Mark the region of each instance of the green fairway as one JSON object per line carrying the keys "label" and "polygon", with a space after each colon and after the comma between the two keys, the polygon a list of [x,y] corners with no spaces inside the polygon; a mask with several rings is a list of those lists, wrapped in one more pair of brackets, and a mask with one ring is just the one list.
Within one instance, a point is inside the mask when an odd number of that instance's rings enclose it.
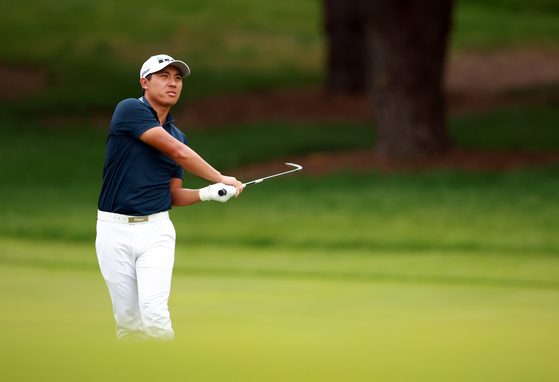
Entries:
{"label": "green fairway", "polygon": [[[555,362],[558,351],[559,288],[456,284],[350,280],[334,280],[327,278],[281,278],[175,275],[170,303],[177,339],[173,344],[116,344],[112,337],[114,324],[109,314],[110,304],[104,284],[99,274],[93,271],[53,270],[0,266],[0,290],[3,308],[0,314],[1,357],[4,381],[113,381],[128,380],[149,381],[154,379],[202,381],[403,381],[418,380],[441,381],[555,381],[559,376],[559,368]],[[83,247],[73,247],[74,251],[91,251]]]}

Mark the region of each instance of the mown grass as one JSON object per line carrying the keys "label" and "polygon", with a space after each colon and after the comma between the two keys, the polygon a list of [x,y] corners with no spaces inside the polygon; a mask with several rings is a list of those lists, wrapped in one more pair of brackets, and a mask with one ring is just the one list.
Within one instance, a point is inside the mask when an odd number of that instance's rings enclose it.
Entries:
{"label": "mown grass", "polygon": [[14,311],[2,311],[3,364],[5,378],[29,381],[40,376],[41,380],[116,380],[126,375],[141,381],[152,379],[156,372],[150,361],[167,367],[157,372],[175,381],[186,376],[195,381],[250,380],[336,381],[340,375],[360,382],[379,375],[389,381],[409,380],[418,371],[432,380],[442,381],[459,372],[453,380],[505,380],[515,374],[551,381],[557,372],[553,358],[557,336],[551,317],[557,314],[556,292],[508,288],[450,287],[430,284],[416,285],[413,289],[398,283],[337,282],[318,280],[294,280],[199,277],[176,277],[171,301],[178,338],[174,345],[140,344],[115,346],[109,333],[112,323],[106,312],[108,303],[102,280],[93,273],[81,272],[31,270],[1,267],[2,287],[17,286],[12,293],[2,293],[3,302]]}
{"label": "mown grass", "polygon": [[[554,381],[557,376],[557,291],[517,287],[457,285],[382,282],[234,277],[175,276],[170,304],[177,338],[173,344],[143,343],[115,344],[112,337],[113,325],[108,298],[102,279],[97,273],[71,270],[47,270],[0,266],[0,291],[4,308],[0,311],[3,375],[6,380],[31,381],[116,381],[132,378],[138,382],[156,379],[202,381],[369,381],[377,378],[386,381],[410,381],[420,376],[431,381]],[[71,250],[80,252],[74,245]]]}

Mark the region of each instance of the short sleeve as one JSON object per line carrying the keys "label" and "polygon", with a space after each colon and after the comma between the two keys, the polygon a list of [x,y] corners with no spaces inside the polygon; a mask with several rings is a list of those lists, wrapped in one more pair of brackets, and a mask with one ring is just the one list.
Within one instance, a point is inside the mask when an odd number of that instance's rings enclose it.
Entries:
{"label": "short sleeve", "polygon": [[131,98],[132,99],[127,99],[119,103],[116,108],[111,123],[112,133],[125,132],[137,139],[146,131],[155,127],[160,126],[160,124],[156,117],[150,108],[141,102],[140,100]]}

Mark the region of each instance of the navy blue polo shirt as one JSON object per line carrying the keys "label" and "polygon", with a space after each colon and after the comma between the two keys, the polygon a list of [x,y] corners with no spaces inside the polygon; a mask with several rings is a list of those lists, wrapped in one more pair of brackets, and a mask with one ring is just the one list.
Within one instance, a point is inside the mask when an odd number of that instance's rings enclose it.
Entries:
{"label": "navy blue polo shirt", "polygon": [[[170,189],[171,178],[178,178],[183,179],[183,170],[179,165],[164,154],[138,139],[144,132],[160,125],[156,112],[143,96],[139,99],[126,99],[118,104],[113,115],[106,147],[106,154],[103,175],[103,183],[100,195],[98,207],[101,211],[137,216],[142,216],[169,210],[171,206],[172,199]],[[186,145],[186,136],[172,124],[174,120],[169,114],[163,126],[167,132]]]}

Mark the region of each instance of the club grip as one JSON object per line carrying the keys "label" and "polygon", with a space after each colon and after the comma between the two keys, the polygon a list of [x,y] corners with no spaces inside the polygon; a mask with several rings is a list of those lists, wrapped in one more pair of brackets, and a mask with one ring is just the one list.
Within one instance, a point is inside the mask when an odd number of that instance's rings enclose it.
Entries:
{"label": "club grip", "polygon": [[218,191],[218,195],[220,196],[224,196],[228,194],[227,193],[226,189],[221,189]]}

